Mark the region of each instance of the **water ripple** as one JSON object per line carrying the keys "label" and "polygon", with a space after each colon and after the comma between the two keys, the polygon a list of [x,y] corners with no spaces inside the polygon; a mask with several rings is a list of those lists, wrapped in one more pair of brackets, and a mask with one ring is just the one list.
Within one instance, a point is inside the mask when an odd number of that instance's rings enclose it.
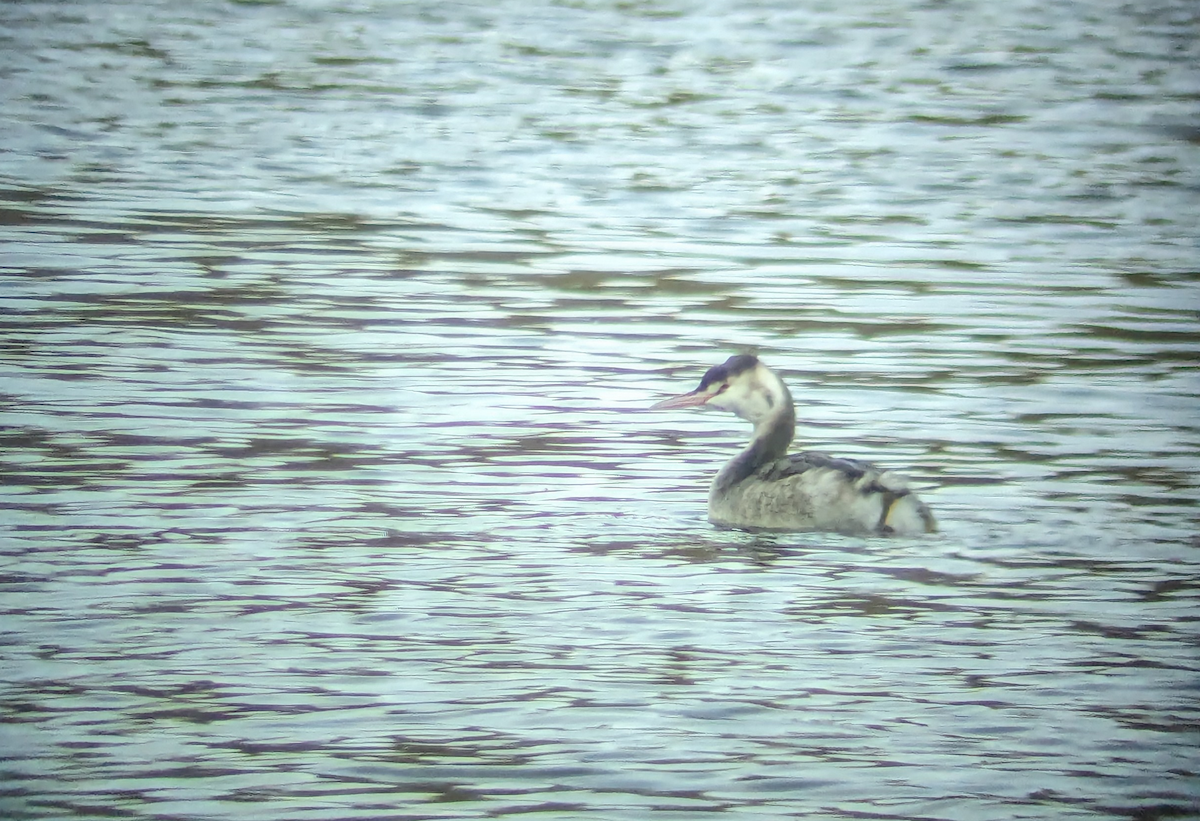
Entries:
{"label": "water ripple", "polygon": [[[1146,819],[1195,816],[1197,458],[1195,253],[1194,10],[1184,2],[1089,8],[808,4],[500,4],[489,8],[374,0],[337,9],[281,4],[19,4],[3,6],[5,132],[0,137],[0,410],[3,776],[5,817],[482,818],[521,813],[621,818],[725,812],[766,817]],[[704,519],[705,485],[747,432],[722,416],[644,413],[657,398],[692,387],[709,364],[756,349],[793,387],[805,445],[902,469],[936,509],[944,533],[918,542],[715,530]]]}

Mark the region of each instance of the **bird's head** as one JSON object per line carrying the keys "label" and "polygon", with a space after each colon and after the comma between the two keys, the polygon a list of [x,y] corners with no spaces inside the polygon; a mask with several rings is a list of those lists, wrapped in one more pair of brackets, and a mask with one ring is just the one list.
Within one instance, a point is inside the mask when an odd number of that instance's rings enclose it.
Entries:
{"label": "bird's head", "polygon": [[698,388],[688,393],[666,399],[654,405],[651,409],[665,409],[707,406],[729,411],[757,426],[760,422],[781,412],[786,408],[790,411],[792,402],[790,395],[780,379],[754,356],[749,354],[731,356],[724,364],[710,368],[704,375]]}

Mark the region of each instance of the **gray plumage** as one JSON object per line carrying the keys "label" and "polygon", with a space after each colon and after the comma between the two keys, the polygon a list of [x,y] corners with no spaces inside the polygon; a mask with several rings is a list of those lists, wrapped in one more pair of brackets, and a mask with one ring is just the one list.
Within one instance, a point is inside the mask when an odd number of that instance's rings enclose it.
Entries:
{"label": "gray plumage", "polygon": [[899,476],[863,461],[836,458],[817,452],[786,453],[795,431],[795,411],[791,394],[778,376],[751,355],[738,355],[707,371],[697,390],[656,404],[656,409],[707,405],[731,411],[756,426],[750,444],[721,470],[712,483],[709,496],[709,519],[716,524],[745,529],[831,531],[853,533],[908,534],[936,531],[936,523],[930,511]]}

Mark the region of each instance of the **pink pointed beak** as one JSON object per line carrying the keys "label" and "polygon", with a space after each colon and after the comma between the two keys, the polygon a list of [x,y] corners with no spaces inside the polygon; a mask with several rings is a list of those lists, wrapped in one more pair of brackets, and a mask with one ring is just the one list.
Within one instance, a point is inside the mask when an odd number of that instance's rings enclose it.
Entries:
{"label": "pink pointed beak", "polygon": [[705,405],[712,398],[713,394],[702,393],[699,391],[693,391],[688,393],[668,398],[653,405],[650,409],[671,409],[692,407]]}

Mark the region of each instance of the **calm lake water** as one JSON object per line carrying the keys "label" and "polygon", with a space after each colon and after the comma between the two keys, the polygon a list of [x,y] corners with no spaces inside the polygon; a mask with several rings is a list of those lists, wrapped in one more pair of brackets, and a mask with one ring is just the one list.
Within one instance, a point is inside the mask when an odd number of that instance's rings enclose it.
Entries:
{"label": "calm lake water", "polygon": [[[1200,418],[1196,405],[1200,343],[1200,9],[1190,0],[1015,2],[573,0],[516,2],[96,2],[0,4],[0,392],[3,396],[0,546],[0,813],[11,819],[659,819],[1167,819],[1200,817]],[[717,531],[704,518],[708,479],[748,436],[745,424],[717,412],[645,412],[658,399],[693,388],[706,367],[750,349],[783,374],[799,402],[800,444],[904,471],[940,518],[942,533],[914,541]]]}

